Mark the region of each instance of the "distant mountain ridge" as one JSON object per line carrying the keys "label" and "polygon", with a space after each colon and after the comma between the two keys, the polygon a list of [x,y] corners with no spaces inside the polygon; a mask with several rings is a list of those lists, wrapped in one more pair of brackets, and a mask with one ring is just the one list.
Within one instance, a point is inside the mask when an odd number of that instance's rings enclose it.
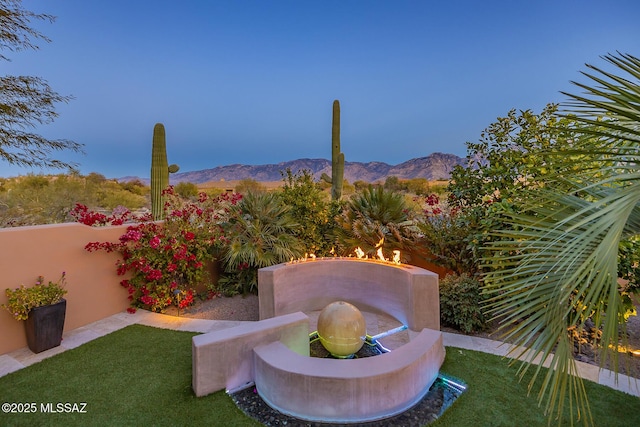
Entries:
{"label": "distant mountain ridge", "polygon": [[[391,175],[401,179],[424,178],[430,180],[447,180],[455,165],[464,165],[464,159],[453,154],[433,153],[428,156],[409,160],[397,165],[391,165],[381,162],[351,162],[345,161],[344,178],[351,183],[360,180],[368,182],[374,182],[385,179]],[[236,164],[216,167],[211,169],[171,174],[170,179],[171,183],[188,182],[199,184],[214,181],[229,181],[247,179],[251,179],[262,182],[283,180],[280,172],[289,169],[295,173],[302,170],[309,170],[317,181],[324,172],[331,177],[331,162],[326,159],[297,159],[276,164],[256,165],[250,165]],[[149,179],[141,179],[137,177],[122,177],[119,181],[128,181],[137,179],[148,184]]]}

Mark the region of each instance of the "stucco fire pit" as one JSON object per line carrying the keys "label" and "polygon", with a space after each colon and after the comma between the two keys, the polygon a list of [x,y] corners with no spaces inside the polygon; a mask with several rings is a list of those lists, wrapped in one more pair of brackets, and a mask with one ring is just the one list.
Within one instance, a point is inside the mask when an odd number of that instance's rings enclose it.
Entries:
{"label": "stucco fire pit", "polygon": [[[229,390],[237,389],[253,382],[258,393],[267,404],[278,411],[304,420],[334,423],[355,423],[383,419],[403,412],[422,399],[436,379],[446,354],[439,328],[438,275],[418,267],[352,258],[321,258],[312,260],[281,264],[258,270],[260,322],[193,337],[193,383],[197,396],[220,390],[221,383]],[[335,301],[346,301],[363,311],[388,314],[394,317],[413,332],[411,341],[388,353],[369,358],[342,360],[309,357],[309,318],[303,313],[318,310]],[[230,367],[220,361],[233,361]],[[233,354],[226,354],[226,348],[232,349]]]}
{"label": "stucco fire pit", "polygon": [[437,274],[421,268],[409,265],[352,258],[340,258],[336,257],[280,264],[260,269],[258,275],[260,320],[299,311],[306,312],[321,310],[330,303],[341,300],[351,303],[363,311],[378,312],[391,315],[412,330],[418,332],[425,328],[440,330],[438,278]]}

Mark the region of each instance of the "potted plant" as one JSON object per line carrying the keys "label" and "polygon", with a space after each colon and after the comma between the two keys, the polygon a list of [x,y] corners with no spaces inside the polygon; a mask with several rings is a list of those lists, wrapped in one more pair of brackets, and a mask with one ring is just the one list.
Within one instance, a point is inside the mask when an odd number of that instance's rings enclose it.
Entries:
{"label": "potted plant", "polygon": [[62,297],[68,292],[64,287],[66,278],[64,271],[57,282],[50,281],[46,285],[43,276],[39,276],[34,287],[27,287],[23,285],[15,289],[6,289],[5,293],[8,298],[8,303],[1,306],[11,313],[16,320],[24,320],[28,346],[35,354],[60,345],[62,339],[66,310],[66,300]]}

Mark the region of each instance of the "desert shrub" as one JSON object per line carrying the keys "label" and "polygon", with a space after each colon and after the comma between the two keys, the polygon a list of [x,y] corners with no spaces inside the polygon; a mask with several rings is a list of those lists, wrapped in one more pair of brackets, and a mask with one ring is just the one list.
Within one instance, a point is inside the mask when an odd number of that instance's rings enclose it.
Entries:
{"label": "desert shrub", "polygon": [[484,300],[481,290],[482,284],[474,278],[466,274],[458,275],[454,274],[450,274],[440,281],[440,313],[441,321],[447,325],[455,328],[465,333],[477,332],[486,328],[486,319],[481,306]]}
{"label": "desert shrub", "polygon": [[393,191],[401,191],[405,189],[403,183],[402,184],[397,176],[388,176],[385,181],[383,185],[383,186],[386,190]]}
{"label": "desert shrub", "polygon": [[239,181],[235,187],[235,190],[237,193],[244,194],[251,192],[255,193],[260,192],[266,192],[267,190],[266,186],[259,182],[250,178],[246,178]]}
{"label": "desert shrub", "polygon": [[119,206],[124,206],[131,210],[139,209],[147,204],[147,199],[143,194],[139,194],[129,191],[116,181],[108,180],[99,174],[92,173],[86,176],[73,174],[47,175],[29,175],[22,177],[11,178],[4,181],[2,187],[5,191],[0,191],[0,227],[5,227],[60,223],[72,220],[70,214],[77,203],[82,204],[96,210],[109,211]]}
{"label": "desert shrub", "polygon": [[430,193],[430,188],[429,181],[425,178],[411,178],[406,183],[406,187],[407,191],[418,196],[427,195]]}
{"label": "desert shrub", "polygon": [[174,187],[175,192],[181,197],[187,199],[195,199],[199,193],[197,185],[193,183],[189,182],[179,182]]}
{"label": "desert shrub", "polygon": [[355,191],[358,192],[364,191],[366,189],[371,185],[371,183],[361,180],[357,180],[353,183]]}
{"label": "desert shrub", "polygon": [[145,196],[150,193],[150,187],[146,185],[138,179],[133,180],[125,182],[120,182],[120,186],[125,190],[134,194]]}

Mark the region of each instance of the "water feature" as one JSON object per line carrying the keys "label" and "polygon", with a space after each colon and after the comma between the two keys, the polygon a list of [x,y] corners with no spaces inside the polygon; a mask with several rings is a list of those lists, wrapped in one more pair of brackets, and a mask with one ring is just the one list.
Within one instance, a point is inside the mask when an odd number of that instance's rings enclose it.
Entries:
{"label": "water feature", "polygon": [[[448,378],[439,372],[445,357],[445,350],[439,324],[438,278],[436,274],[414,266],[349,258],[322,258],[301,262],[287,263],[260,269],[258,273],[260,314],[261,321],[199,336],[193,337],[193,386],[197,396],[205,395],[224,387],[247,414],[268,425],[284,425],[270,421],[285,417],[287,425],[424,425],[436,418],[466,387],[463,382]],[[397,320],[401,326],[388,328],[365,338],[363,348],[376,351],[366,357],[358,353],[326,350],[340,358],[310,357],[311,345],[308,331],[319,330],[318,337],[329,343],[345,337],[329,328],[323,333],[321,328],[313,329],[311,317],[328,305],[337,302],[348,303],[365,313],[365,317],[385,315]],[[388,352],[380,342],[400,332],[408,338]],[[346,322],[357,326],[345,338],[364,338],[359,322]],[[415,419],[400,422],[397,417]],[[252,415],[255,408],[261,416]],[[219,364],[220,359],[230,363]]]}
{"label": "water feature", "polygon": [[[252,385],[230,394],[234,402],[245,414],[266,425],[309,426],[324,426],[351,425],[357,422],[359,426],[379,427],[392,425],[413,426],[424,426],[438,418],[466,389],[466,383],[439,373],[427,392],[416,404],[398,413],[373,420],[359,420],[347,422],[326,422],[321,419],[311,420],[280,412],[262,399],[256,387]],[[310,358],[335,359],[360,359],[371,358],[392,352],[381,344],[380,340],[407,330],[406,324],[372,336],[364,333],[364,318],[358,309],[350,304],[339,301],[328,305],[322,311],[318,319],[318,329],[324,333],[324,340],[318,330],[309,334]],[[309,402],[309,406],[313,406],[314,402]]]}
{"label": "water feature", "polygon": [[[422,399],[400,414],[379,420],[358,423],[359,426],[374,427],[402,426],[415,427],[428,425],[442,415],[467,388],[464,381],[448,376],[441,372]],[[248,416],[263,424],[272,426],[285,425],[289,427],[334,427],[345,424],[330,423],[319,421],[311,422],[282,413],[271,407],[260,397],[253,383],[246,387],[229,394],[236,405]],[[401,326],[372,336],[367,335],[362,346],[351,358],[357,359],[378,356],[391,351],[383,346],[380,339],[405,331],[407,326]],[[316,330],[309,335],[310,347],[310,357],[323,358],[336,358],[322,344]]]}

